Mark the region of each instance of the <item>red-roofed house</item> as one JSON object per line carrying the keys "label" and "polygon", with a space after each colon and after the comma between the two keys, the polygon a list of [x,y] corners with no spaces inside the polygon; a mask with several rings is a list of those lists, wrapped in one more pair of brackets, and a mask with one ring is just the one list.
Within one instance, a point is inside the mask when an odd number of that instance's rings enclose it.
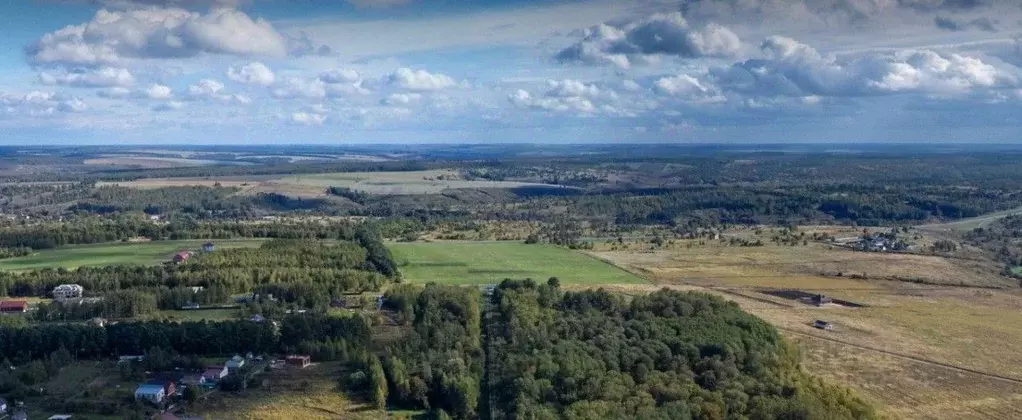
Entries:
{"label": "red-roofed house", "polygon": [[216,367],[211,367],[204,372],[200,380],[200,385],[209,386],[215,386],[218,381],[219,381],[228,375],[228,371],[227,367],[223,366],[214,366]]}
{"label": "red-roofed house", "polygon": [[189,259],[191,257],[191,253],[187,251],[183,251],[176,253],[173,258],[174,263],[182,263]]}
{"label": "red-roofed house", "polygon": [[0,313],[23,313],[27,311],[28,305],[27,301],[0,301]]}

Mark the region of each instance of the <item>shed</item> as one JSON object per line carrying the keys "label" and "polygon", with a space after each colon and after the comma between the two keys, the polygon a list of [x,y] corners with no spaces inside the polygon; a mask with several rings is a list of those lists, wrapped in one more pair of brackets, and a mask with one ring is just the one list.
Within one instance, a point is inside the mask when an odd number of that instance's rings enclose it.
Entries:
{"label": "shed", "polygon": [[290,355],[286,357],[285,362],[287,365],[301,368],[305,368],[311,364],[311,357],[306,355]]}
{"label": "shed", "polygon": [[23,313],[27,311],[28,305],[27,301],[17,300],[19,301],[0,301],[0,313]]}
{"label": "shed", "polygon": [[191,253],[187,251],[180,251],[173,256],[173,262],[178,263],[182,263],[186,261],[191,257]]}

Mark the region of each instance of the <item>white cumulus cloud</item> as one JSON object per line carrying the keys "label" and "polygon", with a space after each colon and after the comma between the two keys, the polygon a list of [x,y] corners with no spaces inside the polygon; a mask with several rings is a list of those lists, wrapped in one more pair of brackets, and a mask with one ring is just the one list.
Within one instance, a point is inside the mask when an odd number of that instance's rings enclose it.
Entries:
{"label": "white cumulus cloud", "polygon": [[39,79],[41,83],[48,85],[64,85],[78,87],[129,87],[133,85],[135,81],[134,77],[131,72],[124,68],[103,67],[96,69],[77,69],[73,71],[43,72],[39,74]]}
{"label": "white cumulus cloud", "polygon": [[180,8],[152,7],[122,10],[100,9],[91,21],[76,25],[71,25],[46,34],[25,49],[31,63],[43,65],[84,65],[119,64],[131,59],[189,57],[203,53],[245,56],[264,56],[279,57],[287,55],[289,50],[288,39],[264,19],[253,19],[243,12],[232,8],[215,8],[204,14],[193,12]]}
{"label": "white cumulus cloud", "polygon": [[163,100],[170,99],[173,95],[172,89],[168,86],[157,84],[153,84],[148,88],[141,92],[144,97],[151,99],[159,100]]}
{"label": "white cumulus cloud", "polygon": [[292,114],[290,120],[293,124],[311,126],[322,125],[326,118],[325,116],[320,114],[309,112],[297,112]]}
{"label": "white cumulus cloud", "polygon": [[253,62],[237,68],[232,66],[227,70],[226,75],[230,80],[240,83],[267,86],[274,85],[276,78],[274,72],[261,62]]}
{"label": "white cumulus cloud", "polygon": [[611,64],[624,68],[637,64],[654,62],[659,55],[666,55],[690,58],[705,57],[733,57],[741,50],[742,44],[738,36],[729,29],[718,24],[712,23],[697,27],[690,25],[680,12],[664,14],[655,14],[647,18],[616,26],[604,23],[584,31],[582,40],[560,51],[555,57],[561,61],[594,64]]}
{"label": "white cumulus cloud", "polygon": [[1018,84],[1019,69],[1005,65],[997,68],[979,58],[955,53],[947,54],[926,49],[889,52],[874,52],[863,56],[848,58],[821,55],[814,48],[790,38],[775,36],[764,41],[761,48],[767,58],[741,62],[715,74],[716,82],[728,89],[750,94],[794,96],[858,96],[913,92],[931,94],[952,94],[984,89],[1014,86]]}
{"label": "white cumulus cloud", "polygon": [[446,75],[438,73],[431,73],[424,70],[414,70],[407,68],[400,68],[390,75],[389,79],[390,83],[401,88],[416,91],[431,91],[447,89],[456,86],[457,82],[452,78]]}

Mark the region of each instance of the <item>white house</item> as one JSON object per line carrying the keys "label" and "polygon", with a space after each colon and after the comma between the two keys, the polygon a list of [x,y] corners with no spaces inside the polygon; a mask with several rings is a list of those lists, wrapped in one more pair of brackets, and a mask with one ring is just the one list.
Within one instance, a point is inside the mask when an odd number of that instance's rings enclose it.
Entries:
{"label": "white house", "polygon": [[211,367],[201,376],[200,381],[200,385],[215,385],[218,381],[222,379],[228,375],[228,369],[225,367],[217,366],[215,367]]}
{"label": "white house", "polygon": [[52,292],[54,299],[58,301],[62,301],[73,299],[78,299],[82,298],[84,289],[80,285],[74,284],[64,284],[56,287]]}
{"label": "white house", "polygon": [[227,368],[229,372],[234,372],[239,369],[243,367],[245,363],[245,359],[243,357],[236,355],[230,359],[225,363],[225,367]]}
{"label": "white house", "polygon": [[135,392],[135,400],[142,400],[150,402],[154,404],[160,404],[166,396],[164,386],[160,385],[144,384],[138,387]]}

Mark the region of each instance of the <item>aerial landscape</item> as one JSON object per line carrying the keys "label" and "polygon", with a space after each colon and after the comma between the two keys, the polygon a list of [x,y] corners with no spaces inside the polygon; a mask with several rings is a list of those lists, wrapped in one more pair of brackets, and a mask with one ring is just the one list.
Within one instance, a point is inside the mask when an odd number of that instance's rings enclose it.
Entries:
{"label": "aerial landscape", "polygon": [[0,2],[0,420],[225,419],[705,420],[832,419],[1022,419],[1022,70],[1022,6],[1009,0],[480,0],[476,2],[407,0],[27,0]]}

